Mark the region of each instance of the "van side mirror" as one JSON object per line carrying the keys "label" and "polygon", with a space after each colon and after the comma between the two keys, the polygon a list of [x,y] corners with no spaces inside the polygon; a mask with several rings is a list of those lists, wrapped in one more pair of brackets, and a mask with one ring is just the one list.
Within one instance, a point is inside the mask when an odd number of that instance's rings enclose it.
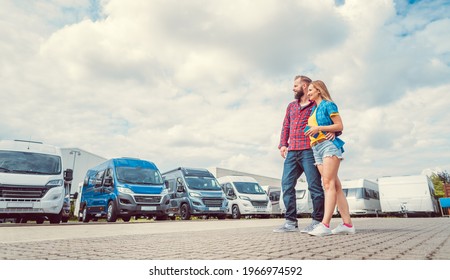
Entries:
{"label": "van side mirror", "polygon": [[104,181],[104,186],[109,187],[113,186],[113,178],[111,177],[106,177]]}
{"label": "van side mirror", "polygon": [[164,180],[165,189],[166,187],[168,189],[169,188],[169,184],[168,180]]}
{"label": "van side mirror", "polygon": [[234,191],[231,189],[230,188],[227,192],[227,196],[230,197],[234,197],[235,195]]}
{"label": "van side mirror", "polygon": [[76,200],[77,199],[79,194],[77,193],[79,192],[75,192],[75,193],[71,195],[71,199],[72,199]]}
{"label": "van side mirror", "polygon": [[64,172],[64,180],[69,182],[73,180],[73,170],[71,169],[66,169]]}

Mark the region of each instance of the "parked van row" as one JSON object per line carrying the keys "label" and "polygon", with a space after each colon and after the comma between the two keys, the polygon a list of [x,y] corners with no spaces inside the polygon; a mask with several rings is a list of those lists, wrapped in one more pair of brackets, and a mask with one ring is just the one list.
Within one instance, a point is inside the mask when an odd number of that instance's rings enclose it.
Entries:
{"label": "parked van row", "polygon": [[204,216],[224,219],[228,216],[237,219],[243,216],[258,216],[269,217],[271,213],[271,203],[267,195],[255,179],[243,176],[229,176],[216,179],[214,175],[206,169],[198,168],[179,167],[161,174],[157,166],[153,162],[134,158],[114,158],[89,169],[79,192],[75,208],[75,213],[80,221],[87,222],[105,217],[108,222],[114,222],[119,218],[126,222],[133,218],[146,217],[158,220],[175,219],[179,217],[183,220],[188,220],[194,216]]}

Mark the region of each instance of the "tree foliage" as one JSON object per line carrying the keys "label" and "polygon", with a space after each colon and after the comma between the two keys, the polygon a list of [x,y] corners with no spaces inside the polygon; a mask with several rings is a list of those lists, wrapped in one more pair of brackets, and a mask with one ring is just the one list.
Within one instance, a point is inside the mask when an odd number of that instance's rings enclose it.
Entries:
{"label": "tree foliage", "polygon": [[434,186],[435,194],[436,197],[443,197],[444,195],[443,183],[437,174],[433,173],[430,177],[431,180]]}
{"label": "tree foliage", "polygon": [[450,174],[447,172],[449,171],[442,171],[444,172],[433,173],[430,178],[431,179],[435,189],[435,193],[436,197],[444,197],[444,184],[449,184],[450,182]]}

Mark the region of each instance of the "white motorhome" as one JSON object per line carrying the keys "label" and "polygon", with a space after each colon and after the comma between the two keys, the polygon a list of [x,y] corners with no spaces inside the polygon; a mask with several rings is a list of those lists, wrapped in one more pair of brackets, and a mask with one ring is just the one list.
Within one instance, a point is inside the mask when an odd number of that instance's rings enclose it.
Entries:
{"label": "white motorhome", "polygon": [[218,181],[227,197],[228,201],[228,213],[232,218],[237,219],[241,218],[241,216],[255,216],[270,217],[272,210],[272,205],[266,193],[254,178],[247,176],[226,176],[218,178]]}
{"label": "white motorhome", "polygon": [[382,212],[388,214],[409,216],[407,215],[430,216],[436,216],[439,212],[437,200],[435,197],[434,187],[429,177],[425,175],[416,175],[412,176],[383,177],[378,179],[379,190],[380,194],[380,201]]}
{"label": "white motorhome", "polygon": [[381,212],[381,207],[380,203],[378,183],[370,180],[364,179],[359,179],[355,180],[351,180],[341,181],[342,185],[343,192],[345,193],[349,207],[350,215],[354,216],[358,216],[373,215],[378,216]]}
{"label": "white motorhome", "polygon": [[[312,201],[309,190],[308,191],[308,186],[306,182],[302,182],[298,181],[296,187],[295,186],[296,194],[297,217],[305,216],[309,216],[312,214],[313,210],[313,206]],[[283,199],[283,195],[281,192],[280,197],[280,209],[281,207],[283,213],[287,212],[286,211],[286,208]]]}
{"label": "white motorhome", "polygon": [[29,220],[34,220],[39,224],[44,222],[47,218],[52,224],[60,223],[63,216],[63,208],[64,200],[69,191],[68,187],[69,183],[72,179],[72,169],[63,170],[63,164],[61,156],[61,152],[59,148],[51,145],[47,145],[40,142],[17,140],[0,140],[0,218],[13,218],[17,222],[25,222]]}

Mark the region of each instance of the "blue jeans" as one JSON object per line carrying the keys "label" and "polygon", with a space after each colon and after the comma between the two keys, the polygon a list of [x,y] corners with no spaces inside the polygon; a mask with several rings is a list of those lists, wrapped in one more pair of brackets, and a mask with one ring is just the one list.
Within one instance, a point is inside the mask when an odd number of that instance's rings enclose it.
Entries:
{"label": "blue jeans", "polygon": [[285,159],[282,178],[282,183],[283,199],[286,209],[285,218],[292,221],[297,221],[296,191],[295,187],[300,176],[305,173],[309,191],[311,196],[313,207],[312,218],[321,222],[324,214],[324,194],[321,182],[321,177],[319,172],[314,163],[315,163],[314,157],[312,149],[307,150],[289,151]]}

